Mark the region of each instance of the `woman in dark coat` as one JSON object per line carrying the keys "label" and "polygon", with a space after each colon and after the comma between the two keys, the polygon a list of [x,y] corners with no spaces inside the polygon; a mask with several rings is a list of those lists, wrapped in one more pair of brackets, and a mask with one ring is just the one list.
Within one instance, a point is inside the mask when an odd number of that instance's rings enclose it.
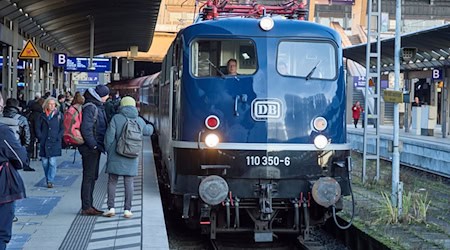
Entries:
{"label": "woman in dark coat", "polygon": [[56,157],[61,156],[62,150],[62,136],[64,131],[63,122],[63,117],[58,108],[59,104],[57,100],[53,97],[48,97],[43,104],[43,112],[36,122],[36,136],[39,140],[40,144],[40,151],[39,155],[41,158],[47,182],[47,187],[52,189],[54,180],[56,173]]}
{"label": "woman in dark coat", "polygon": [[0,202],[0,249],[6,249],[6,244],[10,241],[12,234],[12,224],[14,216],[15,201],[26,197],[25,187],[21,177],[17,170],[25,167],[29,167],[29,162],[26,153],[25,148],[21,146],[19,140],[17,140],[12,131],[7,125],[0,124]]}
{"label": "woman in dark coat", "polygon": [[36,138],[36,124],[40,117],[43,112],[43,108],[42,107],[44,103],[45,99],[43,98],[39,98],[31,103],[30,108],[30,113],[29,117],[31,140],[30,145],[28,149],[28,154],[30,159],[37,159],[38,155],[37,154],[38,150],[34,148],[37,147]]}

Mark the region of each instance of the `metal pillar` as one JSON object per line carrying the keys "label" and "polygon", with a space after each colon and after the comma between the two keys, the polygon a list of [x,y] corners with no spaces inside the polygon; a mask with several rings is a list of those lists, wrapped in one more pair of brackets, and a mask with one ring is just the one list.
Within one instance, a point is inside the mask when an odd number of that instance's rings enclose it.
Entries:
{"label": "metal pillar", "polygon": [[3,62],[2,71],[2,82],[3,84],[2,93],[3,100],[6,100],[6,98],[8,95],[9,90],[9,86],[10,80],[9,79],[11,75],[10,69],[9,58],[8,60],[9,50],[9,46],[3,46],[2,51]]}
{"label": "metal pillar", "polygon": [[405,132],[408,133],[410,132],[410,128],[409,130],[410,125],[409,121],[411,116],[411,109],[412,105],[411,104],[413,96],[411,93],[411,81],[409,78],[409,73],[406,69],[404,72],[404,86],[406,91],[410,93],[409,99],[407,103],[405,103],[405,111],[404,122]]}
{"label": "metal pillar", "polygon": [[[366,73],[365,96],[365,101],[364,110],[366,115],[364,117],[363,148],[363,156],[362,179],[363,184],[367,179],[366,173],[367,161],[370,160],[376,160],[376,175],[374,179],[378,182],[380,174],[380,132],[379,125],[381,98],[381,71],[380,73],[381,42],[380,36],[381,30],[381,0],[377,1],[377,10],[375,13],[372,9],[374,0],[369,0],[368,5],[367,37],[366,54]],[[375,129],[375,133],[369,133],[368,128],[369,108],[368,101],[374,99],[374,109],[370,115],[370,117],[374,123]],[[375,152],[368,152],[368,146],[371,141],[375,141]],[[369,83],[371,79],[375,85],[375,90],[371,94]],[[376,18],[376,27],[372,31],[371,22],[372,17]],[[371,47],[372,35],[376,40],[376,44],[375,49]],[[371,68],[371,61],[375,59],[375,68]]]}
{"label": "metal pillar", "polygon": [[18,53],[18,49],[22,49],[22,47],[18,48],[19,40],[19,36],[18,31],[19,33],[19,26],[17,18],[13,23],[13,41],[12,50],[10,55],[11,61],[10,67],[12,67],[12,76],[10,80],[10,84],[11,88],[9,94],[8,92],[8,97],[17,98],[17,69]]}
{"label": "metal pillar", "polygon": [[442,87],[441,100],[441,128],[442,136],[443,138],[447,138],[448,130],[448,115],[449,111],[448,102],[449,98],[448,96],[449,92],[448,87],[449,89],[449,82],[448,84],[449,79],[447,76],[447,72],[448,68],[446,66],[443,70],[443,78],[442,76],[444,86]]}
{"label": "metal pillar", "polygon": [[[398,214],[401,215],[402,213],[402,183],[399,182],[400,176],[400,164],[399,141],[399,104],[394,102],[394,115],[393,148],[392,171],[392,188],[391,201],[394,207],[398,207]],[[401,0],[396,0],[396,19],[395,40],[394,63],[395,81],[394,86],[394,90],[397,91],[399,90],[400,72],[400,63],[401,41],[401,31],[400,29],[402,25],[401,18]]]}
{"label": "metal pillar", "polygon": [[94,47],[94,38],[95,34],[94,30],[95,26],[95,21],[93,16],[89,15],[88,18],[90,22],[90,56],[89,65],[89,69],[95,69],[94,65],[93,65]]}

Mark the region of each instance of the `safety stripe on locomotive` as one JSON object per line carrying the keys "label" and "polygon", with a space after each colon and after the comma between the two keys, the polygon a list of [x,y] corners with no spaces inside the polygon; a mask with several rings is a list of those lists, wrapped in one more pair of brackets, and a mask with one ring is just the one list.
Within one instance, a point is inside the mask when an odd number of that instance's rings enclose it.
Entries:
{"label": "safety stripe on locomotive", "polygon": [[[221,143],[213,149],[230,150],[263,150],[274,151],[287,150],[310,151],[319,151],[313,144],[303,144],[269,143]],[[176,148],[192,148],[190,149],[199,148],[207,148],[203,142],[197,143],[199,142],[174,141],[172,141],[172,146]],[[347,143],[343,144],[329,144],[322,150],[326,151],[331,150],[351,150],[351,144]]]}

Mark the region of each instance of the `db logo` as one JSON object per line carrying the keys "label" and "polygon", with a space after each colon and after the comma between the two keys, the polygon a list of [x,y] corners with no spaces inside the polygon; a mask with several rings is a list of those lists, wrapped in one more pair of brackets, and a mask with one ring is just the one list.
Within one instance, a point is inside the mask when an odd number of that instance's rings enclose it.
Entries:
{"label": "db logo", "polygon": [[281,118],[281,111],[282,103],[280,100],[276,99],[255,99],[252,103],[251,110],[252,118],[257,121],[265,120],[270,119],[277,119]]}

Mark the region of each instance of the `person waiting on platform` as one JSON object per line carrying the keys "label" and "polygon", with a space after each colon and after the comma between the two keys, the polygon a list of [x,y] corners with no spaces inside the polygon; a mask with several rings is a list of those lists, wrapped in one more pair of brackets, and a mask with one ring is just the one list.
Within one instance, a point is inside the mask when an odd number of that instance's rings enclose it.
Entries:
{"label": "person waiting on platform", "polygon": [[0,250],[5,250],[12,236],[12,225],[15,214],[15,201],[21,199],[26,198],[26,190],[22,179],[17,170],[26,167],[30,168],[26,150],[20,143],[13,133],[13,131],[6,125],[0,124],[0,163],[1,161],[0,170]]}
{"label": "person waiting on platform", "polygon": [[90,216],[93,215],[100,215],[104,212],[93,206],[93,194],[96,180],[98,179],[99,166],[101,153],[105,153],[104,138],[108,123],[104,107],[104,103],[109,96],[109,88],[104,85],[98,85],[94,88],[90,88],[84,93],[85,101],[82,112],[83,113],[83,117],[80,130],[85,143],[78,147],[78,149],[82,157],[82,164],[83,168],[81,192],[81,200],[82,206],[81,214]]}
{"label": "person waiting on platform", "polygon": [[419,98],[419,97],[416,96],[414,99],[414,103],[413,101],[412,106],[418,107],[422,106],[421,105]]}
{"label": "person waiting on platform", "polygon": [[63,121],[63,115],[59,110],[59,104],[56,98],[50,96],[44,101],[43,108],[43,112],[36,122],[36,136],[40,143],[39,155],[41,159],[47,183],[47,188],[53,188],[53,185],[56,174],[57,166],[56,157],[62,155],[62,138],[64,130]]}
{"label": "person waiting on platform", "polygon": [[227,65],[227,71],[228,75],[238,75],[237,70],[237,60],[233,58],[232,58],[228,60]]}
{"label": "person waiting on platform", "polygon": [[[102,214],[106,217],[110,217],[115,216],[115,194],[119,176],[123,176],[125,189],[124,217],[129,218],[133,215],[131,211],[133,195],[133,180],[138,174],[139,157],[132,158],[121,155],[117,152],[118,144],[117,138],[121,137],[124,132],[124,127],[126,123],[128,128],[130,128],[130,122],[136,122],[140,130],[141,135],[149,135],[153,133],[153,127],[145,122],[143,119],[138,116],[138,113],[135,100],[131,96],[127,96],[121,99],[118,114],[114,115],[108,126],[105,136],[105,147],[107,154],[106,173],[109,173],[107,193],[108,195],[107,204],[108,210]],[[142,142],[140,145],[135,148],[141,147],[135,151],[142,151]]]}
{"label": "person waiting on platform", "polygon": [[[354,125],[356,129],[357,127],[357,125],[362,113],[364,112],[364,110],[361,106],[359,101],[358,101],[353,105],[352,110],[352,116],[354,120]],[[364,128],[364,125],[363,126]]]}

